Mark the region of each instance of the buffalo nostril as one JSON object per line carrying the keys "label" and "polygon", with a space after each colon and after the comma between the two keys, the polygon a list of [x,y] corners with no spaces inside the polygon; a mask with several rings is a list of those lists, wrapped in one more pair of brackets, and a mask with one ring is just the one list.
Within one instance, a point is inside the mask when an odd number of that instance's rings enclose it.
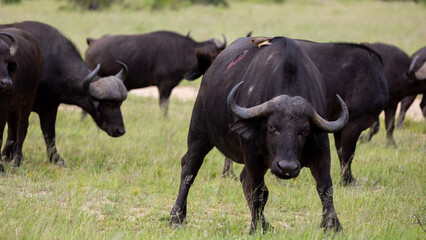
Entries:
{"label": "buffalo nostril", "polygon": [[2,79],[0,82],[0,86],[3,90],[4,89],[8,90],[12,88],[13,84],[13,82],[9,79]]}
{"label": "buffalo nostril", "polygon": [[287,176],[289,176],[291,172],[292,173],[298,169],[298,164],[296,162],[290,161],[278,161],[277,165],[279,169],[281,169],[284,173]]}
{"label": "buffalo nostril", "polygon": [[124,135],[126,131],[125,130],[124,128],[118,128],[116,131],[117,135],[122,136],[120,135]]}

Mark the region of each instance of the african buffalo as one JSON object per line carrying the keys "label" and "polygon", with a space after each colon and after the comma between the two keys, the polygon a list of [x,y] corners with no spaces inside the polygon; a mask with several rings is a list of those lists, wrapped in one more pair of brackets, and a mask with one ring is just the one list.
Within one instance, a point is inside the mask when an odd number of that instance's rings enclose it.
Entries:
{"label": "african buffalo", "polygon": [[[374,43],[372,44],[365,44],[381,55],[384,63],[384,68],[388,85],[389,95],[389,100],[388,104],[384,110],[385,112],[385,119],[387,142],[388,145],[396,146],[393,136],[395,117],[398,103],[405,97],[413,95],[425,93],[426,91],[426,84],[425,77],[426,68],[423,61],[418,58],[416,63],[415,61],[416,57],[414,57],[412,61],[407,54],[395,46],[382,43]],[[379,128],[379,122],[377,121],[363,139],[363,142],[369,141]],[[415,54],[412,56],[420,56]],[[419,67],[423,65],[423,69]]]}
{"label": "african buffalo", "polygon": [[[322,76],[325,85],[327,104],[327,119],[335,119],[340,113],[340,105],[334,96],[337,94],[342,97],[346,103],[349,111],[349,119],[347,124],[341,130],[334,133],[334,140],[340,163],[341,169],[341,182],[346,185],[355,183],[355,179],[352,174],[351,167],[355,152],[357,142],[362,131],[371,126],[378,118],[380,113],[385,107],[389,97],[386,80],[384,75],[382,62],[379,56],[369,48],[362,45],[345,43],[319,43],[303,40],[296,40],[296,42],[308,55],[316,65]],[[233,175],[227,171],[230,165],[230,160],[226,158],[223,175]]]}
{"label": "african buffalo", "polygon": [[[36,41],[32,35],[27,32],[14,28],[5,28],[0,30],[0,124],[0,149],[2,145],[3,133],[6,122],[8,123],[8,135],[13,136],[16,141],[14,146],[13,160],[12,165],[16,167],[20,166],[23,157],[22,152],[22,147],[26,136],[27,130],[29,124],[28,120],[35,98],[41,74],[43,61],[41,53]],[[4,173],[4,169],[0,162],[0,172]]]}
{"label": "african buffalo", "polygon": [[177,86],[191,66],[196,62],[196,58],[195,49],[197,48],[216,55],[226,47],[226,39],[222,44],[218,39],[213,39],[201,42],[194,41],[189,35],[185,36],[172,32],[166,31],[160,31],[145,34],[131,35],[105,35],[99,39],[88,38],[87,42],[89,46],[85,55],[85,60],[90,67],[94,67],[97,63],[101,63],[102,67],[99,73],[102,77],[116,72],[118,68],[114,62],[116,60],[120,60],[129,66],[129,74],[124,84],[128,90],[156,85],[159,91],[160,98],[159,102],[165,116],[168,110],[168,102],[172,89]]}
{"label": "african buffalo", "polygon": [[[61,103],[77,105],[82,108],[92,116],[97,125],[109,135],[113,137],[119,137],[125,133],[125,128],[123,122],[120,106],[127,96],[127,92],[123,82],[125,78],[125,71],[120,73],[115,76],[110,76],[103,78],[99,78],[96,74],[99,69],[99,67],[92,71],[88,67],[82,59],[75,46],[55,28],[44,23],[28,21],[10,24],[0,25],[0,29],[12,27],[24,30],[32,34],[36,40],[43,56],[43,68],[39,86],[35,102],[32,110],[39,115],[41,127],[46,144],[48,156],[50,161],[60,166],[67,166],[57,151],[55,143],[55,124],[58,107]],[[4,148],[2,154],[5,159],[9,158],[13,153],[13,147],[16,141],[15,137],[9,134]]]}
{"label": "african buffalo", "polygon": [[[419,81],[426,80],[426,47],[423,47],[411,56],[412,64],[410,64],[411,73],[410,76],[414,79]],[[401,101],[401,105],[399,117],[397,123],[397,127],[401,128],[403,125],[403,120],[404,122],[406,112],[413,102],[417,95],[412,96],[406,97]],[[421,109],[424,117],[426,118],[426,92],[424,91],[422,100],[420,104]],[[416,61],[413,60],[417,57]]]}
{"label": "african buffalo", "polygon": [[270,38],[240,38],[235,41],[215,58],[208,53],[197,51],[198,64],[191,69],[188,78],[196,78],[205,72],[193,110],[187,141],[188,149],[181,161],[182,168],[179,192],[176,202],[171,211],[170,226],[179,226],[185,221],[187,208],[187,197],[191,186],[203,162],[205,155],[214,147],[236,162],[244,165],[240,178],[252,216],[251,233],[258,228],[268,229],[269,225],[262,213],[268,198],[268,191],[263,178],[269,168],[274,175],[282,179],[290,179],[298,176],[302,167],[309,167],[316,181],[317,190],[323,206],[321,228],[339,230],[341,226],[334,209],[332,181],[330,175],[330,156],[327,132],[338,132],[345,124],[349,116],[345,103],[339,98],[341,113],[338,120],[330,122],[324,119],[326,112],[325,93],[321,76],[314,64],[293,40],[282,37]]}

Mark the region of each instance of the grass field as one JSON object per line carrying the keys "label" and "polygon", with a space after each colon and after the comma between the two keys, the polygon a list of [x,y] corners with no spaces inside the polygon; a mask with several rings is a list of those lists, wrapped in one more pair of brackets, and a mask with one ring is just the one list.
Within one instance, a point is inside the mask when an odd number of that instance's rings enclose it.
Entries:
{"label": "grass field", "polygon": [[[422,224],[426,227],[426,122],[407,121],[405,129],[394,131],[398,149],[387,147],[383,127],[371,143],[358,145],[352,169],[360,184],[355,187],[344,187],[339,184],[339,166],[336,152],[332,144],[332,176],[334,183],[334,200],[336,211],[344,229],[344,235],[324,234],[320,228],[321,204],[315,188],[314,180],[307,169],[302,170],[300,176],[294,180],[282,181],[267,172],[266,181],[270,194],[264,214],[275,229],[265,234],[249,235],[250,214],[240,183],[220,177],[224,158],[216,149],[208,155],[190,192],[188,200],[188,222],[184,228],[175,230],[168,227],[169,213],[177,195],[180,176],[180,159],[186,150],[186,138],[193,102],[171,101],[168,118],[163,118],[156,99],[139,97],[130,95],[122,107],[127,133],[121,138],[111,138],[97,128],[91,118],[80,122],[80,111],[72,107],[64,107],[59,111],[56,126],[58,149],[70,167],[62,169],[48,163],[37,116],[32,113],[28,135],[24,147],[24,160],[21,168],[13,169],[6,165],[7,176],[0,179],[0,239],[332,239],[426,239]],[[252,30],[255,35],[280,35],[326,42],[331,41],[357,42],[362,41],[381,41],[395,44],[410,54],[425,44],[426,34],[426,7],[412,3],[369,1],[287,1],[283,4],[260,4],[231,1],[230,8],[217,8],[206,6],[195,6],[176,10],[136,11],[115,6],[109,10],[101,12],[88,12],[61,10],[62,1],[24,1],[19,5],[0,5],[0,23],[28,20],[44,21],[58,28],[73,40],[83,53],[86,48],[85,37],[98,37],[106,33],[139,33],[162,29],[174,30],[184,34],[191,29],[193,38],[200,40],[225,34],[230,41]],[[193,83],[182,82],[197,87],[199,80]],[[238,173],[242,166],[235,166]]]}

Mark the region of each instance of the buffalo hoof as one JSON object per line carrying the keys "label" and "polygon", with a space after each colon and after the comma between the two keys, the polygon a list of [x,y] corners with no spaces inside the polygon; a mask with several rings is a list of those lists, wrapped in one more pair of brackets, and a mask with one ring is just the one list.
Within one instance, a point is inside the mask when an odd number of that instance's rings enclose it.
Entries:
{"label": "buffalo hoof", "polygon": [[5,162],[11,162],[11,157],[10,159],[9,155],[3,155],[1,158],[2,161]]}
{"label": "buffalo hoof", "polygon": [[0,163],[0,173],[1,177],[5,177],[6,175],[3,165]]}
{"label": "buffalo hoof", "polygon": [[388,139],[386,145],[388,147],[395,148],[396,150],[397,146],[396,142],[392,139]]}
{"label": "buffalo hoof", "polygon": [[22,160],[23,157],[19,155],[16,155],[11,162],[11,166],[15,168],[20,167]]}
{"label": "buffalo hoof", "polygon": [[366,143],[370,141],[372,137],[373,136],[371,136],[367,134],[364,134],[360,136],[359,141],[361,143]]}
{"label": "buffalo hoof", "polygon": [[323,219],[320,225],[321,228],[324,228],[324,232],[332,231],[337,232],[342,232],[343,230],[343,229],[337,217],[331,217],[327,219]]}
{"label": "buffalo hoof", "polygon": [[269,224],[265,219],[263,222],[262,220],[262,225],[260,229],[259,227],[259,223],[256,224],[254,223],[251,224],[250,230],[249,234],[254,234],[259,230],[263,232],[261,233],[265,233],[273,230],[274,229],[273,226]]}
{"label": "buffalo hoof", "polygon": [[63,168],[67,168],[67,164],[65,162],[61,157],[59,160],[55,162],[56,165]]}
{"label": "buffalo hoof", "polygon": [[186,218],[186,217],[183,211],[177,210],[171,212],[171,217],[172,215],[170,222],[169,221],[169,226],[174,229],[178,229],[182,227],[185,222]]}
{"label": "buffalo hoof", "polygon": [[351,186],[355,185],[356,181],[356,179],[355,179],[350,171],[346,172],[344,172],[341,176],[341,184],[345,186]]}

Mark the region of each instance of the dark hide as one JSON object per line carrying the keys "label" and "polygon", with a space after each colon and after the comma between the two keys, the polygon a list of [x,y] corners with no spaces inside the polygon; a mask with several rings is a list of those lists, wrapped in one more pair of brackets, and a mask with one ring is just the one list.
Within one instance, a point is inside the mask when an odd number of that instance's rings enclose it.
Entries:
{"label": "dark hide", "polygon": [[[41,127],[46,144],[48,156],[50,161],[61,166],[67,166],[57,151],[55,143],[55,124],[58,107],[61,103],[76,105],[82,108],[92,116],[97,125],[109,135],[113,137],[119,137],[125,133],[125,129],[120,108],[121,104],[124,99],[119,100],[106,98],[102,99],[96,99],[91,96],[89,92],[83,89],[83,80],[92,72],[82,59],[74,45],[56,29],[46,24],[38,22],[28,21],[4,25],[0,25],[0,29],[10,27],[18,28],[29,32],[35,37],[43,56],[43,68],[36,99],[32,110],[39,115]],[[7,157],[11,155],[13,151],[13,147],[16,140],[14,136],[8,135],[7,143],[3,150],[2,155]],[[99,81],[100,77],[94,76],[93,82]]]}
{"label": "dark hide", "polygon": [[[27,130],[29,124],[28,119],[35,100],[41,74],[43,61],[41,53],[36,41],[32,35],[27,32],[14,28],[3,28],[0,31],[13,35],[17,42],[17,47],[16,52],[12,57],[9,48],[12,44],[10,39],[0,33],[0,79],[10,78],[13,84],[10,88],[0,90],[0,149],[2,145],[3,133],[6,121],[8,125],[8,135],[16,139],[13,149],[13,153],[8,160],[12,160],[12,166],[19,167],[23,158],[22,151],[22,147],[26,136]],[[0,162],[0,171],[4,172],[3,167]]]}
{"label": "dark hide", "polygon": [[[386,133],[388,145],[396,146],[393,136],[396,112],[398,103],[405,97],[420,94],[424,94],[426,91],[426,79],[415,79],[414,73],[409,75],[409,70],[412,60],[405,52],[394,46],[381,43],[375,43],[371,44],[365,44],[381,55],[384,63],[384,68],[388,85],[389,95],[389,100],[388,104],[384,110],[385,114]],[[418,70],[425,62],[426,54],[414,54],[413,57],[417,55],[420,56],[414,69]],[[366,140],[370,140],[371,138],[376,132],[373,128],[366,136]],[[374,124],[378,131],[379,122]]]}
{"label": "dark hide", "polygon": [[164,113],[167,114],[168,106],[168,102],[172,89],[184,78],[185,74],[196,61],[195,51],[202,51],[217,55],[226,46],[218,47],[218,40],[214,39],[202,42],[196,42],[188,36],[184,36],[173,32],[162,31],[145,34],[133,35],[105,35],[97,40],[89,38],[87,40],[89,46],[86,52],[85,59],[88,65],[93,68],[100,62],[101,68],[99,75],[104,76],[112,74],[119,70],[117,65],[114,61],[119,60],[125,63],[129,68],[129,73],[125,83],[127,90],[152,86],[157,86],[159,91],[160,99],[160,105]]}
{"label": "dark hide", "polygon": [[[186,217],[188,192],[203,162],[205,156],[214,146],[227,157],[245,165],[241,177],[244,191],[251,213],[252,220],[251,233],[259,228],[266,230],[270,227],[262,213],[268,198],[268,191],[263,178],[268,169],[279,178],[287,179],[297,177],[302,167],[309,167],[316,181],[318,193],[323,205],[322,228],[337,230],[341,227],[333,206],[329,145],[327,134],[312,122],[303,109],[307,107],[325,118],[326,102],[323,85],[320,74],[313,63],[301,49],[290,39],[279,37],[268,40],[271,44],[259,48],[256,44],[250,43],[251,38],[240,38],[235,41],[221,53],[217,57],[204,75],[194,107],[187,139],[188,149],[182,160],[181,182],[177,199],[171,211],[171,226],[178,226],[184,222]],[[248,119],[236,118],[227,107],[228,94],[239,106],[246,108],[259,105],[279,96],[283,99],[273,110],[264,115]],[[233,96],[230,92],[239,81],[245,81]],[[196,68],[193,74],[199,74]]]}

